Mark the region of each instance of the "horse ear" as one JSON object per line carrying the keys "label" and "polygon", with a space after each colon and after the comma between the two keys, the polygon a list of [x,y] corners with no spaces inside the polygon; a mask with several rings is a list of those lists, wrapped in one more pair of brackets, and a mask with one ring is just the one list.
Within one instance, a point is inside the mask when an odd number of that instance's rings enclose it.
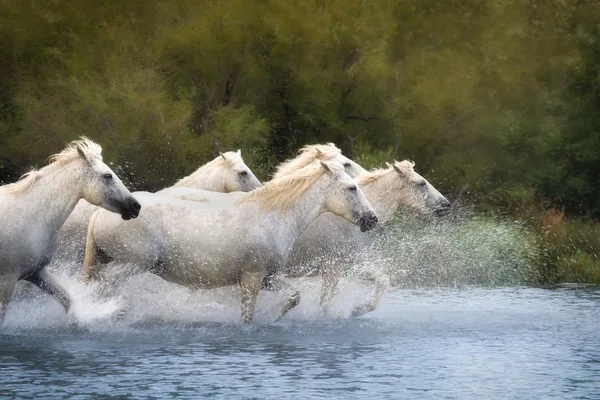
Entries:
{"label": "horse ear", "polygon": [[315,148],[316,150],[317,155],[320,156],[322,155],[322,151],[318,148]]}
{"label": "horse ear", "polygon": [[395,164],[393,164],[393,168],[394,168],[396,172],[402,175],[403,175],[403,171]]}
{"label": "horse ear", "polygon": [[241,156],[241,149],[238,149],[237,152],[238,156]]}
{"label": "horse ear", "polygon": [[327,173],[331,175],[333,175],[333,171],[331,169],[327,164],[322,161],[319,161],[321,166],[325,171]]}
{"label": "horse ear", "polygon": [[80,146],[77,146],[77,151],[80,157],[87,162],[89,162],[89,159],[88,159],[84,149]]}
{"label": "horse ear", "polygon": [[224,159],[223,160],[227,161],[227,159],[224,153],[220,152],[219,151],[220,156]]}

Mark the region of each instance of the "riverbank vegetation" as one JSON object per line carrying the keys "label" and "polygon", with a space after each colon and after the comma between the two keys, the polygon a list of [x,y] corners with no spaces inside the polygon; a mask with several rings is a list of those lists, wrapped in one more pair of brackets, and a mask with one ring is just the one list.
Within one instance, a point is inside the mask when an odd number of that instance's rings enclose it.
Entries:
{"label": "riverbank vegetation", "polygon": [[30,165],[40,165],[47,155],[83,133],[104,145],[106,155],[132,190],[154,190],[168,185],[224,150],[241,148],[246,162],[265,180],[273,166],[307,143],[332,141],[367,168],[395,159],[413,158],[417,168],[456,204],[470,204],[481,214],[522,221],[544,250],[535,262],[544,281],[600,282],[600,228],[596,222],[600,215],[600,3],[592,0],[450,0],[446,1],[338,0],[232,0],[28,1],[4,0],[0,3],[0,182],[14,181]]}

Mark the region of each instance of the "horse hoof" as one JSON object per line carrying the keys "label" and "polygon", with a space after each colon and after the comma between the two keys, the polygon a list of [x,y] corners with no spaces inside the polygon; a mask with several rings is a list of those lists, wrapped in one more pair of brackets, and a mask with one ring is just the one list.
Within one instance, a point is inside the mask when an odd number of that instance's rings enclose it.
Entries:
{"label": "horse hoof", "polygon": [[351,314],[351,318],[359,317],[375,310],[375,306],[371,304],[367,304],[365,305],[361,305],[354,308]]}
{"label": "horse hoof", "polygon": [[123,320],[131,308],[128,304],[123,304],[111,314],[111,319],[114,321],[118,321]]}

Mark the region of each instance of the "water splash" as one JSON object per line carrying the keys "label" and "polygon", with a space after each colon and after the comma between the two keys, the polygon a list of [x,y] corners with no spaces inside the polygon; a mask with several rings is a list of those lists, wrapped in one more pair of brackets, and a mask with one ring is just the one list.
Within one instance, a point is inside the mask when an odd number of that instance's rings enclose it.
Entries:
{"label": "water splash", "polygon": [[[72,297],[73,303],[68,315],[56,300],[29,283],[19,282],[16,292],[8,308],[3,328],[9,331],[69,330],[98,331],[116,331],[142,328],[155,325],[182,326],[200,323],[239,324],[241,320],[240,289],[234,286],[208,290],[194,290],[165,281],[149,273],[135,274],[128,276],[122,271],[131,267],[126,265],[114,269],[114,275],[104,277],[104,281],[84,284],[78,280],[73,265],[67,263],[53,265],[53,274]],[[301,294],[301,304],[289,313],[286,318],[308,320],[347,318],[354,302],[358,301],[361,292],[365,297],[369,286],[345,280],[341,285],[344,295],[337,298],[329,314],[323,315],[318,305],[321,278],[304,278],[289,281]],[[263,291],[258,298],[255,316],[255,325],[274,324],[286,300],[286,293],[275,293]]]}
{"label": "water splash", "polygon": [[538,248],[532,239],[533,237],[521,223],[467,215],[460,215],[447,219],[423,221],[399,219],[387,226],[384,234],[379,235],[371,249],[377,258],[377,265],[389,275],[392,286],[411,287],[433,286],[452,287],[471,285],[494,286],[510,286],[526,284],[534,279],[536,272],[532,262],[538,255]]}
{"label": "water splash", "polygon": [[[354,267],[341,282],[328,313],[323,314],[319,306],[321,277],[309,277],[290,279],[292,286],[300,291],[301,303],[287,315],[286,319],[314,320],[348,318],[353,308],[371,297],[374,282],[365,279],[374,271],[385,274],[393,286],[408,288],[425,287],[504,286],[519,285],[529,281],[534,274],[530,261],[537,251],[526,229],[518,223],[471,216],[464,217],[432,221],[398,220],[386,227],[385,233],[377,237],[372,248],[373,255],[369,262]],[[89,330],[124,329],[152,324],[190,324],[199,323],[240,324],[240,295],[238,287],[227,287],[210,290],[193,290],[168,282],[148,273],[136,274],[134,266],[126,265],[113,269],[110,276],[105,276],[103,282],[85,285],[76,278],[80,265],[62,262],[52,265],[52,271],[73,298],[72,310],[67,315],[57,301],[29,284],[21,281],[8,309],[3,329],[52,329],[68,327]],[[273,324],[287,298],[286,293],[274,293],[262,291],[258,299],[255,318],[255,324]]]}
{"label": "water splash", "polygon": [[119,315],[126,308],[122,298],[115,296],[107,298],[103,298],[97,295],[98,284],[85,285],[72,276],[61,270],[53,272],[56,278],[69,294],[72,300],[70,312],[66,313],[58,301],[29,283],[19,282],[7,311],[3,327],[9,329],[46,329],[60,327],[68,327],[82,329],[95,324],[103,324]]}

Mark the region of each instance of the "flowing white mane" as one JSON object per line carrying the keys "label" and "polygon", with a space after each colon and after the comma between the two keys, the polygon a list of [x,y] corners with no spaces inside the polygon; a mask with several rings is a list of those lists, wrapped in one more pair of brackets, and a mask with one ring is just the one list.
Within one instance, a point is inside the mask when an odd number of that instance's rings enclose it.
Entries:
{"label": "flowing white mane", "polygon": [[32,170],[23,175],[19,181],[0,187],[3,193],[10,194],[22,193],[28,189],[41,177],[54,172],[65,165],[79,158],[78,148],[82,149],[88,158],[94,158],[102,160],[102,146],[85,137],[81,137],[81,139],[70,142],[62,152],[53,155],[48,158],[49,165],[37,170]]}
{"label": "flowing white mane", "polygon": [[303,147],[298,151],[299,155],[292,159],[286,161],[282,163],[277,167],[273,177],[275,179],[291,174],[318,159],[324,161],[331,160],[342,152],[334,143],[326,143],[328,144],[307,145]]}
{"label": "flowing white mane", "polygon": [[[286,210],[318,179],[325,173],[324,168],[317,162],[308,165],[289,175],[273,179],[260,188],[250,192],[236,202],[236,206],[242,204],[253,201],[257,201],[263,208],[270,209],[279,208]],[[343,167],[340,163],[328,162],[326,163],[333,172],[345,171]]]}
{"label": "flowing white mane", "polygon": [[204,175],[209,175],[213,171],[219,168],[225,168],[230,169],[242,162],[241,151],[234,152],[230,151],[220,155],[211,161],[205,164],[189,175],[177,181],[174,185],[175,187],[188,185],[196,181],[200,177]]}
{"label": "flowing white mane", "polygon": [[394,161],[394,164],[388,164],[388,168],[383,168],[375,169],[360,175],[355,179],[359,186],[365,186],[393,172],[397,173],[394,166],[407,175],[413,174],[414,170],[415,163],[409,160],[404,160],[402,161]]}

